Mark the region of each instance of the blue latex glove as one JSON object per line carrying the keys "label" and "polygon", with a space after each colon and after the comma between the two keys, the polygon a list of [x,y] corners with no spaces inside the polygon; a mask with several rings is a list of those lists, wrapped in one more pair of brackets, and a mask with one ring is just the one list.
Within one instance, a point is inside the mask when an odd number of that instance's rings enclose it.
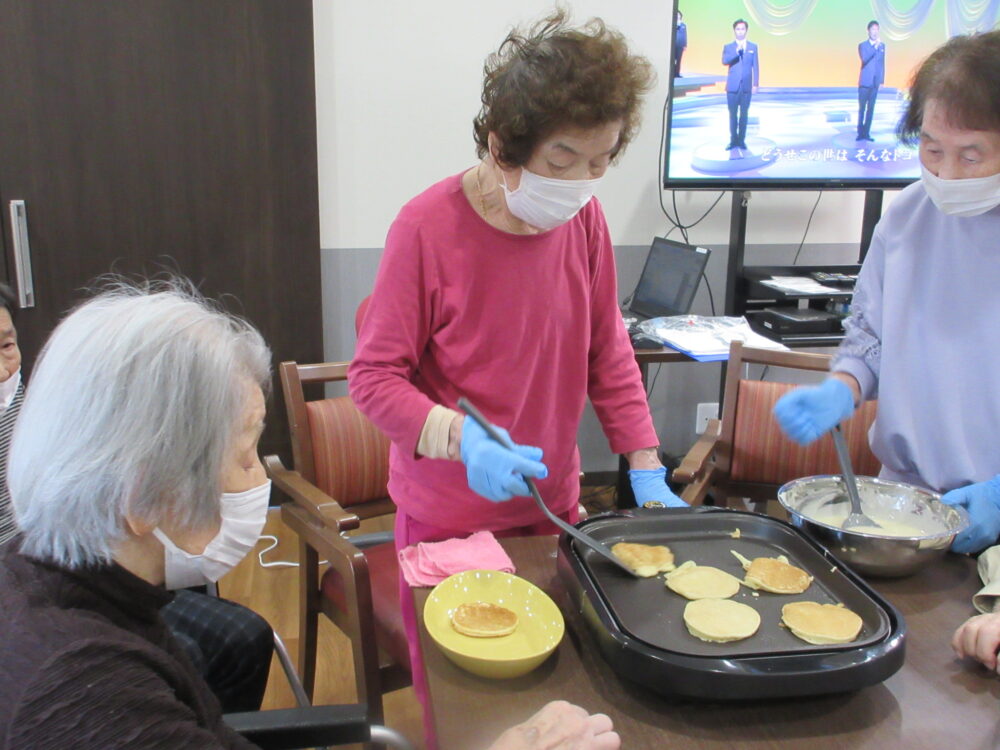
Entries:
{"label": "blue latex glove", "polygon": [[646,502],[653,501],[661,502],[667,507],[689,507],[687,503],[672,492],[666,482],[666,469],[662,467],[657,469],[651,469],[629,470],[630,483],[636,500],[636,506],[642,507]]}
{"label": "blue latex glove", "polygon": [[471,417],[466,416],[463,422],[460,450],[462,460],[466,467],[469,488],[492,502],[507,501],[516,495],[529,496],[530,492],[523,477],[543,479],[547,476],[547,468],[541,461],[543,451],[537,447],[517,445],[510,439],[509,434],[505,429],[494,426],[512,448],[505,447],[494,441]]}
{"label": "blue latex glove", "polygon": [[781,397],[775,405],[773,412],[782,430],[793,440],[801,445],[806,445],[814,441],[853,414],[855,407],[850,387],[837,378],[828,378],[818,386],[808,386],[795,389]]}
{"label": "blue latex glove", "polygon": [[954,538],[951,549],[959,553],[976,553],[996,543],[1000,535],[1000,474],[990,480],[970,485],[947,492],[941,499],[946,504],[963,508],[968,512],[970,519],[970,526]]}

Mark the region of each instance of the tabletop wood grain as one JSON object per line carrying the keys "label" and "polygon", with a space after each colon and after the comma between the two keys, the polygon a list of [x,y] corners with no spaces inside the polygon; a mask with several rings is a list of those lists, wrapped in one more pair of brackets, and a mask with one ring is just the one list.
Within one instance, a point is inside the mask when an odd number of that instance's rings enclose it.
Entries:
{"label": "tabletop wood grain", "polygon": [[[626,748],[668,748],[672,750],[731,748],[818,750],[837,748],[905,748],[909,750],[976,750],[1000,747],[1000,678],[977,665],[956,660],[948,644],[955,628],[974,613],[970,598],[979,586],[973,559],[952,555],[917,575],[897,580],[870,580],[871,584],[903,613],[908,627],[906,659],[903,668],[884,683],[847,694],[739,703],[667,699],[619,677],[604,661],[582,619],[569,607],[569,598],[556,573],[556,537],[501,539],[517,568],[517,574],[541,587],[554,599],[566,618],[566,636],[555,653],[536,671],[515,680],[489,680],[466,673],[446,659],[421,626],[421,636],[440,750],[479,750],[510,726],[526,719],[549,700],[563,699],[611,716]],[[421,611],[430,589],[415,589],[415,606]]]}

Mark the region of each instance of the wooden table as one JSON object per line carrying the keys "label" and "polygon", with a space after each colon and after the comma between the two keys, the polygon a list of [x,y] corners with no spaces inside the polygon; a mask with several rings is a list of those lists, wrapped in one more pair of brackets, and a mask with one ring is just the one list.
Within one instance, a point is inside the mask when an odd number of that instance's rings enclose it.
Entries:
{"label": "wooden table", "polygon": [[[848,694],[736,704],[672,700],[657,696],[619,678],[604,661],[580,616],[569,609],[567,593],[555,573],[556,537],[500,539],[517,567],[517,574],[546,590],[561,609],[567,622],[566,636],[553,656],[531,674],[510,681],[493,681],[471,675],[453,665],[432,642],[421,624],[421,637],[440,750],[480,750],[511,725],[523,721],[551,699],[566,699],[592,711],[609,713],[626,749],[657,750],[737,748],[804,750],[869,748],[881,750],[983,750],[1000,747],[1000,680],[984,668],[955,660],[948,643],[955,628],[973,613],[970,597],[979,587],[973,560],[949,554],[942,563],[909,578],[873,582],[874,587],[902,611],[908,627],[906,661],[902,669],[886,682]],[[415,589],[415,604],[420,613],[430,589]]]}
{"label": "wooden table", "polygon": [[649,364],[676,363],[681,362],[696,362],[696,360],[684,353],[668,347],[660,347],[653,349],[634,349],[635,358],[643,372],[644,376],[647,368]]}

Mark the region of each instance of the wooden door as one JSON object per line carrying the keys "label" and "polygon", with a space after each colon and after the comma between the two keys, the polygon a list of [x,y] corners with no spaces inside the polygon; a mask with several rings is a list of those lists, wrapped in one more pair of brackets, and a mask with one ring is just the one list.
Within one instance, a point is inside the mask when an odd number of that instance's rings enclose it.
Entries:
{"label": "wooden door", "polygon": [[[9,200],[25,200],[36,306],[19,312],[18,326],[28,370],[47,334],[96,277],[112,272],[150,276],[167,270],[188,276],[209,296],[225,295],[226,306],[253,321],[271,345],[275,360],[321,361],[322,352],[312,0],[0,0],[0,205],[8,267],[13,272]],[[288,445],[279,388],[275,388],[262,450],[272,451]]]}

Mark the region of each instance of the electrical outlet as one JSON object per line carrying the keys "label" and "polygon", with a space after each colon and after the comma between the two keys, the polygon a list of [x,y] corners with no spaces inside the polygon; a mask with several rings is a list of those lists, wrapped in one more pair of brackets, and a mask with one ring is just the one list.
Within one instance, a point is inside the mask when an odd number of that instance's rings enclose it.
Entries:
{"label": "electrical outlet", "polygon": [[704,433],[707,427],[709,420],[718,418],[719,404],[717,403],[699,403],[697,406],[695,431],[698,435]]}

